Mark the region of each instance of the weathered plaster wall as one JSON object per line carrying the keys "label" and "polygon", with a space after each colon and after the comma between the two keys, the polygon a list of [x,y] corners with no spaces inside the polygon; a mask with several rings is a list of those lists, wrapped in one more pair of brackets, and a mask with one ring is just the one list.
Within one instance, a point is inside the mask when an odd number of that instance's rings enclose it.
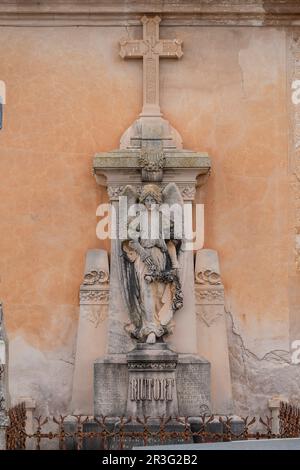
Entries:
{"label": "weathered plaster wall", "polygon": [[[97,205],[106,198],[94,181],[91,171],[91,160],[94,152],[115,149],[122,133],[135,119],[141,108],[142,66],[140,61],[123,62],[118,55],[118,41],[122,36],[141,37],[141,28],[121,27],[2,28],[0,32],[0,79],[6,81],[7,91],[3,129],[0,133],[0,165],[1,171],[0,202],[0,295],[3,302],[11,348],[11,397],[31,395],[51,412],[65,409],[70,397],[78,310],[78,295],[87,248],[106,247],[95,236]],[[214,169],[205,188],[197,197],[206,202],[206,246],[218,250],[228,310],[231,314],[241,342],[232,335],[232,377],[239,410],[261,374],[267,377],[270,365],[259,360],[272,350],[289,351],[289,315],[288,274],[292,268],[293,206],[288,174],[288,132],[286,77],[286,33],[282,28],[226,27],[186,27],[161,27],[161,37],[180,37],[184,42],[184,56],[180,62],[163,60],[161,64],[161,105],[165,115],[180,132],[186,148],[210,152]],[[252,376],[248,380],[240,362],[245,348],[251,352],[248,358]],[[265,407],[267,399],[263,396],[260,406]]]}

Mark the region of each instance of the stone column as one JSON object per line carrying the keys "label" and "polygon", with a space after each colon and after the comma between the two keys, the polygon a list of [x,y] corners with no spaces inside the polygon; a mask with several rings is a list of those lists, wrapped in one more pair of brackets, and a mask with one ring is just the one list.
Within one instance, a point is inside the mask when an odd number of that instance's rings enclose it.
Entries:
{"label": "stone column", "polygon": [[87,252],[83,282],[80,288],[80,299],[79,320],[77,340],[71,409],[71,412],[88,415],[93,415],[93,363],[102,354],[104,354],[106,342],[106,326],[109,297],[109,269],[108,256],[106,250],[94,249]]}
{"label": "stone column", "polygon": [[221,280],[218,256],[217,251],[206,249],[202,249],[197,252],[195,270],[195,287],[197,320],[198,346],[198,353],[206,358],[211,364],[211,386],[212,408],[213,413],[224,415],[232,414],[232,393],[230,372],[226,322],[224,306],[224,287]]}
{"label": "stone column", "polygon": [[275,434],[279,434],[280,430],[279,414],[280,410],[280,403],[283,402],[287,402],[287,400],[284,396],[278,395],[277,395],[268,400],[268,406],[271,412],[272,422],[272,432]]}

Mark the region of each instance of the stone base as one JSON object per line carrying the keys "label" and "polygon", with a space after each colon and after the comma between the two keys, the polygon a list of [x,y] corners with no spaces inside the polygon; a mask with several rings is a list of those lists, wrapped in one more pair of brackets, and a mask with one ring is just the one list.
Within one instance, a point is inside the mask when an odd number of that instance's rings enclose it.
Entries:
{"label": "stone base", "polygon": [[210,363],[205,359],[197,355],[187,354],[179,354],[176,375],[177,388],[179,411],[179,416],[197,416],[210,413],[211,409],[211,380]]}
{"label": "stone base", "polygon": [[[142,359],[137,349],[128,354],[113,354],[97,360],[94,365],[94,415],[115,416],[129,416],[137,413],[129,404],[127,409],[129,383],[129,375],[134,369],[128,369],[128,363],[134,363],[138,359]],[[171,362],[177,357],[177,365],[174,372],[177,397],[178,411],[177,415],[182,416],[198,416],[204,413],[209,413],[211,408],[210,379],[210,363],[197,355],[183,354],[178,355],[168,349],[167,357],[173,358]],[[149,355],[153,357],[153,350]],[[165,352],[161,357],[166,357]],[[172,375],[172,370],[167,373]],[[156,377],[157,372],[153,373]]]}
{"label": "stone base", "polygon": [[111,354],[97,360],[94,364],[94,415],[97,416],[103,415],[112,417],[125,416],[126,412],[128,384],[128,368],[126,354]]}
{"label": "stone base", "polygon": [[175,352],[171,351],[166,343],[144,344],[137,344],[136,348],[127,355],[128,368],[129,374],[127,404],[126,416],[149,416],[155,418],[161,416],[178,416],[178,406],[175,371],[177,366],[178,356]]}
{"label": "stone base", "polygon": [[6,448],[6,427],[0,425],[0,450],[5,450]]}

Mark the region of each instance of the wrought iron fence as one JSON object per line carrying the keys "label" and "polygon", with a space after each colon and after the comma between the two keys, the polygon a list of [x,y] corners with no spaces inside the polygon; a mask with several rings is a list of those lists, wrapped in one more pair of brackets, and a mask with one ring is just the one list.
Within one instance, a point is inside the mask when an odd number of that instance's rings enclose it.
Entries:
{"label": "wrought iron fence", "polygon": [[283,402],[280,404],[279,421],[279,430],[282,437],[300,437],[300,408]]}
{"label": "wrought iron fence", "polygon": [[279,417],[279,434],[273,434],[272,429],[272,417],[256,418],[219,417],[204,415],[192,418],[170,417],[151,418],[127,417],[91,417],[79,415],[52,417],[35,417],[36,429],[31,435],[25,431],[26,417],[25,404],[19,405],[9,411],[10,425],[7,431],[7,449],[25,449],[30,445],[31,449],[42,450],[52,444],[52,448],[57,448],[61,450],[102,449],[129,449],[135,446],[157,444],[203,442],[216,442],[236,440],[263,439],[294,437],[300,437],[300,409],[285,403],[281,403]]}
{"label": "wrought iron fence", "polygon": [[26,447],[26,438],[27,436],[25,431],[26,423],[26,412],[25,403],[21,403],[8,410],[9,425],[6,432],[6,446],[8,450],[25,449]]}

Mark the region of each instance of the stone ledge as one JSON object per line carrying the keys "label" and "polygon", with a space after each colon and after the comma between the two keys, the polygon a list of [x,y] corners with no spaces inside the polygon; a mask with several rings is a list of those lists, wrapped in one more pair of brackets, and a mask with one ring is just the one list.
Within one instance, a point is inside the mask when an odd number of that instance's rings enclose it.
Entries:
{"label": "stone ledge", "polygon": [[209,0],[152,0],[148,1],[124,0],[105,1],[97,0],[63,0],[50,1],[42,0],[38,2],[32,1],[20,0],[16,1],[2,1],[0,5],[0,26],[8,25],[29,26],[42,25],[79,26],[101,26],[140,25],[140,17],[144,14],[162,14],[163,25],[169,26],[174,25],[248,25],[257,26],[296,25],[300,24],[300,3],[289,0]]}
{"label": "stone ledge", "polygon": [[[95,173],[101,172],[101,170],[116,169],[119,171],[122,169],[127,169],[129,168],[134,169],[139,168],[138,158],[140,153],[139,151],[130,151],[118,150],[116,151],[96,154],[94,158],[94,169]],[[199,172],[200,173],[205,173],[210,169],[211,165],[210,159],[207,153],[199,153],[186,150],[165,151],[166,159],[165,168],[199,168]],[[200,171],[201,168],[204,171]]]}

